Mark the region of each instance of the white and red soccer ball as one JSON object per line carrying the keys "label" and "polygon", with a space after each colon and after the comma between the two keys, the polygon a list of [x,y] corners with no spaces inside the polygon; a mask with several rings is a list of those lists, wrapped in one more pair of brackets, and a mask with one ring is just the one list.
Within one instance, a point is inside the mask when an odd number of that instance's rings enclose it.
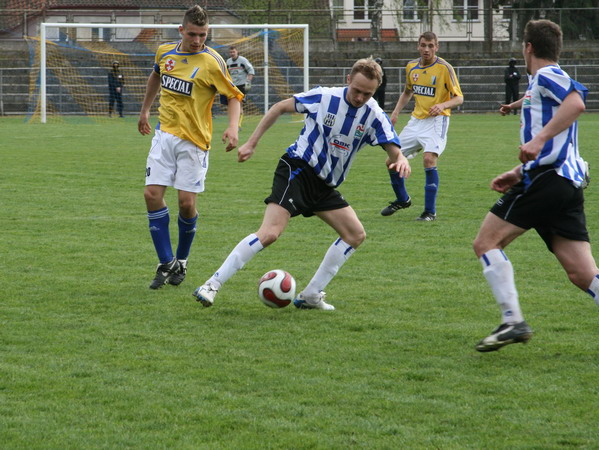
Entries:
{"label": "white and red soccer ball", "polygon": [[287,272],[283,270],[277,269],[268,272],[262,276],[258,284],[258,294],[261,301],[266,305],[273,308],[283,308],[289,305],[295,298],[296,283],[294,278]]}

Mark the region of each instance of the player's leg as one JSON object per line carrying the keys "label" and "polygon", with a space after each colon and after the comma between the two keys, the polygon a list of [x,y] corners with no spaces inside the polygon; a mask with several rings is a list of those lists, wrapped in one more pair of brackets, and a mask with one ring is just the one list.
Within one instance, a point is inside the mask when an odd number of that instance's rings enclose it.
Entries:
{"label": "player's leg", "polygon": [[318,212],[315,214],[333,228],[339,234],[339,238],[334,241],[327,251],[318,269],[308,284],[293,303],[299,308],[334,310],[334,306],[327,304],[324,300],[325,296],[324,290],[342,266],[364,240],[366,236],[365,230],[352,207],[348,206],[344,208]]}
{"label": "player's leg", "polygon": [[514,279],[513,267],[503,250],[508,244],[526,231],[526,230],[510,223],[489,212],[485,218],[473,245],[476,254],[483,268],[483,274],[491,288],[495,298],[501,310],[502,320],[501,325],[488,336],[479,342],[475,348],[479,351],[484,352],[493,351],[512,343],[528,341],[532,335],[530,328],[523,318]]}
{"label": "player's leg", "polygon": [[[391,186],[395,195],[395,200],[391,201],[388,206],[381,210],[381,215],[385,216],[389,216],[402,209],[410,207],[412,203],[409,195],[407,191],[404,178],[400,177],[396,170],[388,170]],[[399,136],[402,152],[407,158],[411,159],[420,151],[422,147],[417,139],[418,126],[420,121],[412,117],[407,125],[403,129]],[[389,165],[389,160],[387,159],[386,164]]]}
{"label": "player's leg", "polygon": [[200,303],[206,307],[212,306],[215,297],[218,291],[223,284],[240,270],[261,250],[276,241],[286,227],[291,216],[289,212],[281,206],[275,203],[269,203],[266,208],[262,224],[257,232],[250,234],[240,241],[227,257],[223,263],[215,273],[200,287],[193,294]]}
{"label": "player's leg", "polygon": [[552,249],[555,255],[567,274],[570,281],[579,288],[592,296],[599,306],[599,270],[592,255],[590,243],[585,241],[580,241],[568,239],[561,236],[555,235],[552,241]]}
{"label": "player's leg", "polygon": [[171,247],[169,227],[170,217],[169,210],[164,200],[164,196],[167,186],[172,186],[176,168],[176,164],[172,149],[172,135],[156,130],[146,164],[146,186],[144,190],[144,196],[148,212],[149,228],[159,261],[155,277],[149,288],[158,289],[164,285],[178,268],[178,264]]}
{"label": "player's leg", "polygon": [[436,116],[422,121],[422,127],[418,139],[423,148],[424,153],[423,162],[425,173],[425,206],[422,214],[416,219],[422,221],[432,221],[436,219],[436,202],[439,186],[438,158],[444,152],[447,142],[447,132],[449,127],[450,119],[448,116]]}
{"label": "player's leg", "polygon": [[179,213],[177,222],[178,228],[178,243],[176,253],[176,258],[179,264],[178,271],[168,280],[169,284],[177,286],[183,282],[186,276],[188,259],[193,241],[195,237],[197,229],[196,227],[198,218],[198,214],[196,206],[197,193],[182,190],[178,190]]}
{"label": "player's leg", "polygon": [[109,115],[111,118],[114,109],[115,97],[115,93],[112,88],[111,88],[109,92],[109,99],[108,103],[109,111]]}
{"label": "player's leg", "polygon": [[434,152],[427,151],[425,150],[423,158],[423,164],[425,172],[425,204],[423,213],[416,220],[425,221],[432,221],[436,219],[436,201],[439,184],[439,176],[437,168],[438,154]]}
{"label": "player's leg", "polygon": [[144,190],[144,196],[146,203],[150,234],[158,257],[159,261],[155,277],[150,286],[151,289],[158,289],[166,283],[178,267],[177,260],[174,258],[170,240],[170,233],[169,229],[170,217],[169,210],[164,201],[164,194],[167,186],[155,185],[147,185]]}

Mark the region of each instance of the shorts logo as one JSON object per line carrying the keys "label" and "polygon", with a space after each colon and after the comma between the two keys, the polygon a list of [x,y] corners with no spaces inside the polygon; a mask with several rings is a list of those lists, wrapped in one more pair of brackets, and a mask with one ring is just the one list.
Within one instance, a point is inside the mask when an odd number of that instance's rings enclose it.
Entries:
{"label": "shorts logo", "polygon": [[413,93],[416,95],[420,95],[428,97],[434,97],[436,92],[436,88],[434,87],[417,85],[413,85]]}
{"label": "shorts logo", "polygon": [[189,96],[191,95],[192,87],[192,83],[188,81],[182,80],[175,77],[169,76],[164,74],[162,77],[162,84],[161,82],[162,87],[168,90]]}
{"label": "shorts logo", "polygon": [[168,72],[174,69],[176,63],[175,62],[173,59],[170,58],[166,60],[165,65],[165,70]]}
{"label": "shorts logo", "polygon": [[504,202],[504,200],[500,198],[501,199],[497,200],[496,205],[498,206],[502,206]]}
{"label": "shorts logo", "polygon": [[324,125],[330,127],[331,127],[334,125],[335,121],[335,115],[331,113],[327,113],[327,114],[324,119]]}
{"label": "shorts logo", "polygon": [[361,139],[364,133],[365,129],[364,125],[363,124],[359,124],[356,128],[355,135],[354,133],[354,138],[359,139]]}

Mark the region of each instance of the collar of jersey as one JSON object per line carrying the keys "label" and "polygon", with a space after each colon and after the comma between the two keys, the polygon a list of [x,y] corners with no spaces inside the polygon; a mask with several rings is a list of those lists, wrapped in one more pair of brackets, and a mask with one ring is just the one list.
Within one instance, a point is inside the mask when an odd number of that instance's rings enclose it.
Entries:
{"label": "collar of jersey", "polygon": [[420,58],[418,63],[416,67],[414,68],[425,69],[432,66],[438,62],[439,57],[437,56],[436,56],[434,61],[430,64],[427,66],[421,66],[420,64],[421,58]]}
{"label": "collar of jersey", "polygon": [[182,41],[179,41],[176,46],[174,50],[175,53],[181,55],[193,55],[202,53],[207,51],[209,49],[208,48],[204,43],[204,47],[203,49],[199,51],[194,53],[188,52],[184,52],[180,50],[180,46],[181,48]]}

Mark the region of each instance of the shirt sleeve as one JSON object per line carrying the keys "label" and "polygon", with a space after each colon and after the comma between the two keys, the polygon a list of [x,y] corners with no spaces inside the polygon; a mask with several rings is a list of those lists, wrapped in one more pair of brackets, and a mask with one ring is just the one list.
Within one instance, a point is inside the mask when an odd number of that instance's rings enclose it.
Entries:
{"label": "shirt sleeve", "polygon": [[588,90],[585,86],[562,73],[555,71],[548,71],[539,75],[538,86],[542,89],[541,94],[544,96],[549,97],[561,104],[563,101],[571,92],[576,91],[580,94],[585,104],[588,93]]}
{"label": "shirt sleeve", "polygon": [[295,108],[298,113],[307,113],[309,114],[317,112],[322,98],[322,87],[316,87],[306,92],[297,94],[294,95],[295,103]]}

